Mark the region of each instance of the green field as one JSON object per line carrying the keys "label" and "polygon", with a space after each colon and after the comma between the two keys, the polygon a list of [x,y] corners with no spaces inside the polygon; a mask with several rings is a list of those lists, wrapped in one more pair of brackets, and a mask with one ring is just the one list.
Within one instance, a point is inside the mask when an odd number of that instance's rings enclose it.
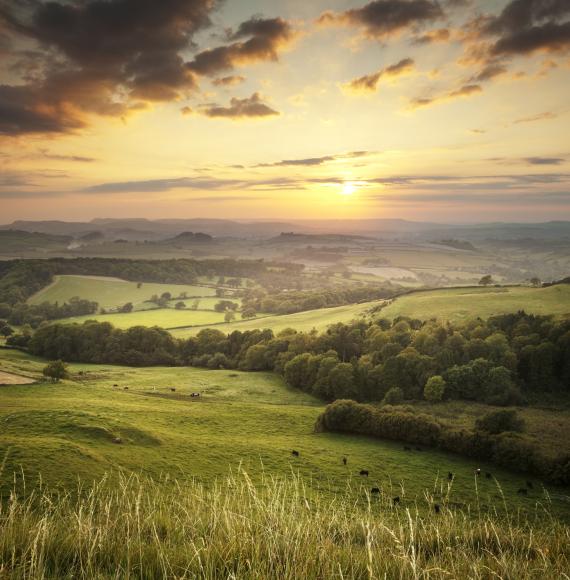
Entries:
{"label": "green field", "polygon": [[[225,370],[211,371],[189,368],[152,368],[138,369],[116,366],[74,364],[70,366],[71,379],[56,385],[46,384],[1,387],[2,405],[0,409],[0,455],[5,461],[1,484],[5,493],[12,484],[12,472],[21,472],[30,487],[40,475],[46,484],[73,487],[77,478],[88,480],[122,469],[156,477],[168,475],[181,479],[195,478],[209,486],[240,464],[257,482],[263,473],[270,476],[298,472],[312,485],[329,494],[335,494],[351,483],[355,499],[365,499],[365,492],[372,485],[381,487],[389,497],[400,494],[404,505],[423,501],[424,494],[447,488],[447,471],[457,474],[450,497],[456,506],[497,504],[504,496],[511,507],[534,510],[538,504],[551,501],[558,515],[570,518],[570,504],[565,501],[567,491],[547,486],[549,501],[540,483],[534,479],[535,489],[527,498],[516,494],[525,477],[453,455],[428,450],[408,452],[400,444],[347,435],[313,432],[314,422],[324,406],[306,394],[287,388],[279,377],[266,373],[246,373]],[[45,362],[15,351],[1,350],[0,355],[1,368],[8,372],[22,372],[29,376],[39,372]],[[497,481],[481,479],[476,490],[473,472],[475,466],[492,472]],[[371,476],[367,479],[357,476],[361,468],[369,470]],[[195,391],[203,393],[201,400],[192,400],[188,395]],[[300,458],[291,457],[292,448],[300,452]],[[342,456],[348,457],[348,466],[342,465]]]}
{"label": "green field", "polygon": [[[360,304],[306,311],[289,315],[259,316],[254,319],[244,321],[236,319],[235,322],[216,325],[215,328],[225,333],[231,332],[235,330],[272,329],[275,334],[287,328],[308,332],[314,329],[322,331],[332,324],[341,322],[346,323],[365,316],[372,306],[377,306],[379,302],[375,301]],[[178,337],[193,336],[203,328],[195,327],[174,330],[172,334]]]}
{"label": "green field", "polygon": [[136,283],[113,278],[63,275],[55,277],[54,282],[31,297],[28,302],[32,304],[38,304],[43,302],[60,303],[68,302],[71,298],[76,297],[98,302],[100,307],[106,309],[118,307],[130,301],[137,309],[149,307],[143,303],[155,294],[160,295],[165,292],[170,292],[174,298],[185,292],[189,296],[215,296],[215,288],[205,286],[170,284],[143,283],[139,289]]}
{"label": "green field", "polygon": [[392,319],[398,316],[406,316],[419,319],[437,318],[456,322],[476,317],[487,318],[494,315],[516,312],[522,309],[529,314],[563,316],[570,315],[570,285],[561,284],[545,288],[516,287],[447,289],[417,292],[397,298],[380,311],[380,317]]}

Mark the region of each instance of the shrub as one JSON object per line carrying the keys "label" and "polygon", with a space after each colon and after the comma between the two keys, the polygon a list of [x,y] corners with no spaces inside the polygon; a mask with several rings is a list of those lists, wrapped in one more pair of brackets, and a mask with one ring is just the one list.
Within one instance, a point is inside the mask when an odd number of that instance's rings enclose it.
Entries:
{"label": "shrub", "polygon": [[383,404],[396,405],[400,404],[403,400],[403,390],[397,387],[393,387],[386,394],[383,399]]}
{"label": "shrub", "polygon": [[446,386],[446,382],[440,375],[436,375],[429,378],[424,388],[424,395],[425,399],[431,402],[438,402],[442,400],[445,393]]}
{"label": "shrub", "polygon": [[43,375],[51,381],[55,383],[59,381],[67,376],[67,364],[60,360],[56,360],[49,363],[44,367],[43,371]]}
{"label": "shrub", "polygon": [[482,431],[492,434],[499,434],[505,432],[522,432],[524,428],[524,420],[513,410],[501,410],[488,413],[481,418],[476,420],[476,429]]}

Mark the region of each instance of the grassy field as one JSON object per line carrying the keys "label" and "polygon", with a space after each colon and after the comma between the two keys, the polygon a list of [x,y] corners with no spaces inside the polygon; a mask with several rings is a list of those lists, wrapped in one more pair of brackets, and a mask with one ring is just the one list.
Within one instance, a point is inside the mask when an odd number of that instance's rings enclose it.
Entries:
{"label": "grassy field", "polygon": [[122,313],[98,315],[91,315],[62,319],[57,322],[66,324],[75,322],[81,323],[87,320],[96,320],[100,322],[110,322],[114,326],[121,329],[137,326],[159,326],[163,328],[168,329],[184,326],[197,325],[211,325],[223,323],[224,319],[224,313],[217,312],[213,310],[176,310],[172,308],[164,308],[160,309],[135,311],[130,313]]}
{"label": "grassy field", "polygon": [[[235,330],[247,330],[271,328],[275,334],[287,328],[293,328],[299,331],[310,331],[314,329],[322,331],[332,324],[340,322],[347,323],[354,319],[362,318],[374,306],[379,305],[378,301],[307,311],[288,315],[260,316],[254,319],[244,321],[237,319],[232,323],[215,325],[215,328],[225,333]],[[201,331],[201,327],[176,329],[171,333],[178,337],[192,336]]]}
{"label": "grassy field", "polygon": [[[486,509],[503,501],[503,495],[510,509],[540,512],[547,503],[561,518],[570,518],[568,491],[536,483],[527,498],[515,493],[526,478],[486,464],[431,450],[406,452],[401,444],[348,435],[312,432],[315,421],[324,406],[308,395],[287,388],[279,377],[271,374],[205,370],[190,368],[144,368],[71,364],[71,379],[62,383],[2,387],[0,413],[0,457],[4,457],[4,471],[0,485],[5,495],[12,485],[14,472],[25,478],[27,487],[36,484],[40,475],[46,484],[72,489],[78,477],[89,481],[110,474],[115,477],[118,468],[156,478],[167,475],[183,480],[194,479],[210,487],[228,475],[229,470],[241,465],[257,483],[264,474],[276,477],[298,472],[311,488],[332,497],[351,487],[355,503],[366,503],[371,486],[381,487],[387,499],[400,495],[403,507],[425,502],[426,495],[447,493],[447,471],[457,474],[448,499],[457,507]],[[38,376],[44,362],[15,351],[0,350],[1,370]],[[473,471],[476,467],[493,472],[495,479],[474,481]],[[370,478],[358,477],[361,468],[369,470]],[[195,401],[188,395],[197,390],[203,396]],[[291,457],[292,448],[300,452],[300,458]],[[348,457],[347,467],[340,459]]]}
{"label": "grassy field", "polygon": [[415,293],[397,298],[381,310],[380,317],[392,319],[398,316],[407,316],[420,319],[436,318],[455,322],[476,317],[486,318],[490,316],[524,310],[528,313],[543,315],[565,316],[570,314],[570,285],[558,285],[545,288],[516,287],[445,289]]}
{"label": "grassy field", "polygon": [[170,292],[174,298],[183,292],[187,292],[188,296],[215,296],[215,288],[203,286],[189,285],[167,284],[143,283],[139,289],[136,282],[130,282],[118,279],[101,277],[63,275],[56,276],[54,282],[31,297],[28,301],[33,304],[38,304],[46,301],[52,303],[56,302],[63,303],[76,296],[85,299],[98,302],[101,308],[109,309],[120,306],[131,301],[136,308],[144,307],[144,301],[149,299],[154,294],[160,295],[165,292]]}

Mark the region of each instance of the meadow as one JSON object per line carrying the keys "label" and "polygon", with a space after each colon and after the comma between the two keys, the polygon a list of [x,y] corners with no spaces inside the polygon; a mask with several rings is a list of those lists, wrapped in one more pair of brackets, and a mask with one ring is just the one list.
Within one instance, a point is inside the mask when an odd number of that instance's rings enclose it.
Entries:
{"label": "meadow", "polygon": [[215,288],[206,286],[172,284],[142,283],[139,288],[137,283],[114,278],[68,275],[54,276],[53,283],[39,291],[27,301],[32,304],[39,304],[46,301],[51,303],[60,302],[58,303],[68,302],[71,298],[75,297],[98,302],[100,307],[106,309],[119,307],[129,302],[133,303],[135,309],[148,308],[148,304],[143,303],[155,294],[159,296],[165,292],[170,292],[175,298],[185,291],[189,297],[205,296],[215,296]]}
{"label": "meadow", "polygon": [[395,299],[381,310],[380,316],[391,320],[399,316],[406,316],[419,319],[437,318],[456,322],[476,317],[487,318],[494,315],[510,313],[522,310],[530,314],[543,315],[566,316],[570,314],[570,285],[562,284],[543,288],[519,287],[514,286],[506,287],[457,288],[415,292]]}
{"label": "meadow", "polygon": [[[407,451],[398,443],[340,434],[314,432],[314,424],[325,405],[301,391],[290,389],[274,374],[188,368],[133,368],[116,366],[72,364],[70,379],[58,384],[45,383],[1,387],[0,430],[0,457],[4,457],[4,472],[0,488],[5,496],[14,484],[14,472],[19,486],[31,489],[41,481],[51,488],[74,489],[78,478],[86,483],[106,477],[116,480],[119,470],[157,479],[166,476],[183,481],[194,480],[210,489],[240,465],[257,485],[264,476],[284,477],[293,473],[302,477],[308,492],[317,491],[330,499],[350,488],[354,503],[365,506],[371,487],[379,487],[385,500],[400,495],[402,507],[426,506],[426,495],[445,499],[456,508],[487,511],[500,504],[530,514],[551,510],[560,519],[570,519],[569,491],[544,484],[533,477],[534,487],[527,497],[516,493],[528,477],[454,455],[426,449]],[[37,377],[46,362],[16,351],[2,349],[0,358],[3,371]],[[492,479],[474,477],[475,468],[493,473]],[[448,491],[447,472],[456,474],[452,485]],[[369,470],[369,478],[358,476],[361,469]],[[201,392],[200,400],[191,399],[191,392]],[[292,457],[292,450],[299,450],[300,457]]]}

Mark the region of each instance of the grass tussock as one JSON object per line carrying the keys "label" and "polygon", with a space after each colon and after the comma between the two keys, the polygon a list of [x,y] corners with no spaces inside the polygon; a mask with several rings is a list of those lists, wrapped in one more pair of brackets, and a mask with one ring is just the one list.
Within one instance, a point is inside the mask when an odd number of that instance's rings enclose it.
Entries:
{"label": "grass tussock", "polygon": [[69,492],[53,492],[39,487],[22,499],[14,493],[0,508],[0,578],[145,578],[237,578],[241,579],[384,578],[570,578],[570,529],[544,510],[539,515],[529,516],[507,512],[504,504],[491,513],[473,513],[455,510],[443,502],[439,514],[433,510],[433,499],[426,496],[424,504],[394,506],[391,495],[359,496],[348,482],[346,490],[332,497],[308,490],[303,479],[293,474],[279,479],[266,477],[256,486],[242,469],[208,488],[198,482],[154,481],[133,476],[119,478],[118,484],[107,480]]}

